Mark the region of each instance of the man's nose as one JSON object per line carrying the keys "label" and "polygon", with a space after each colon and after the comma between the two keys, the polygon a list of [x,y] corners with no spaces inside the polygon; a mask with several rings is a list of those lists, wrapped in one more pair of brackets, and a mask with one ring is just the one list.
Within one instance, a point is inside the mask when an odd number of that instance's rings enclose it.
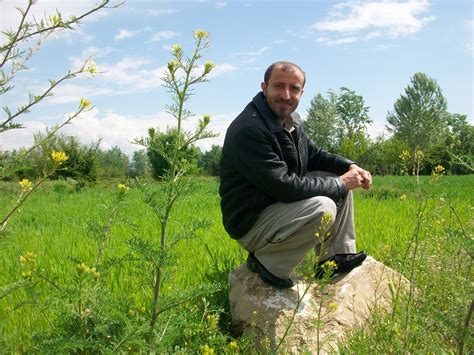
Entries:
{"label": "man's nose", "polygon": [[283,99],[288,100],[291,98],[290,91],[288,87],[281,89],[281,95]]}

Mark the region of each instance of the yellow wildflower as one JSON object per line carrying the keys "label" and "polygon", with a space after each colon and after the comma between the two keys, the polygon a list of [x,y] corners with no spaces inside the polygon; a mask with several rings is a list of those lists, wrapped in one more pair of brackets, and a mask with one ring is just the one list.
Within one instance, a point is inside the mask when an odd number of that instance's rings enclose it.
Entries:
{"label": "yellow wildflower", "polygon": [[232,350],[236,350],[238,349],[238,345],[236,341],[231,341],[229,344],[230,349]]}
{"label": "yellow wildflower", "polygon": [[336,303],[330,303],[328,306],[330,312],[331,312],[335,311],[338,307],[338,304]]}
{"label": "yellow wildflower", "polygon": [[441,165],[437,165],[433,170],[431,175],[435,180],[439,178],[441,176],[445,174],[445,168]]}
{"label": "yellow wildflower", "polygon": [[83,263],[80,263],[77,267],[77,268],[80,274],[81,273],[87,272],[86,273],[90,271],[90,269],[86,264],[82,262]]}
{"label": "yellow wildflower", "polygon": [[202,354],[205,355],[213,355],[215,353],[213,348],[208,346],[207,344],[202,347]]}
{"label": "yellow wildflower", "polygon": [[20,185],[23,189],[25,191],[31,190],[32,182],[29,180],[25,178],[23,179],[19,182]]}
{"label": "yellow wildflower", "polygon": [[57,152],[53,150],[51,154],[52,159],[56,165],[60,165],[65,161],[69,159],[68,157],[65,153],[61,151]]}
{"label": "yellow wildflower", "polygon": [[404,161],[409,159],[411,155],[409,151],[408,150],[404,150],[399,156],[400,159]]}
{"label": "yellow wildflower", "polygon": [[124,184],[121,183],[117,185],[118,189],[122,191],[123,192],[127,191],[130,188]]}
{"label": "yellow wildflower", "polygon": [[400,200],[402,201],[406,201],[407,197],[406,194],[404,194],[400,196]]}
{"label": "yellow wildflower", "polygon": [[32,274],[32,272],[30,271],[26,271],[28,272],[22,272],[21,275],[23,278],[31,278]]}
{"label": "yellow wildflower", "polygon": [[206,61],[204,67],[204,73],[206,74],[210,72],[211,70],[215,68],[215,64],[209,61]]}
{"label": "yellow wildflower", "polygon": [[331,260],[324,262],[324,267],[328,268],[335,269],[337,266],[336,262],[332,260]]}
{"label": "yellow wildflower", "polygon": [[86,78],[90,79],[94,77],[98,74],[98,68],[95,62],[91,60],[88,60],[85,65]]}
{"label": "yellow wildflower", "polygon": [[80,100],[80,107],[82,107],[87,108],[91,106],[91,101],[90,101],[86,99],[82,98]]}
{"label": "yellow wildflower", "polygon": [[179,57],[182,52],[182,46],[178,44],[173,44],[172,46],[172,50],[174,54],[174,55]]}
{"label": "yellow wildflower", "polygon": [[206,31],[201,29],[198,29],[194,31],[194,37],[197,39],[201,39],[205,37],[208,37],[209,35],[210,34]]}
{"label": "yellow wildflower", "polygon": [[29,252],[24,255],[20,255],[20,257],[19,259],[21,264],[23,264],[23,265],[31,262],[35,262],[37,256],[38,255],[33,252]]}

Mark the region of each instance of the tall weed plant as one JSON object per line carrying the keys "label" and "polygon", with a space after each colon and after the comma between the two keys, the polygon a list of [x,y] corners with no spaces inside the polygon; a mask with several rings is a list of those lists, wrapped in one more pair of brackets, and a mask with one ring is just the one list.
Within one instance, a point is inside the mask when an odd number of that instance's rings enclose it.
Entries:
{"label": "tall weed plant", "polygon": [[[412,208],[411,215],[415,219],[414,227],[403,254],[394,267],[409,279],[410,285],[409,290],[394,289],[392,309],[389,314],[377,311],[364,327],[354,331],[347,345],[341,344],[342,353],[364,352],[389,353],[437,353],[442,352],[464,354],[472,353],[474,349],[472,319],[474,309],[473,264],[474,257],[473,228],[473,218],[474,207],[467,201],[466,211],[462,211],[452,202],[449,195],[437,195],[433,194],[445,173],[444,167],[437,165],[432,172],[431,179],[421,182],[418,174],[419,170],[415,171],[413,193],[406,192],[399,198]],[[423,165],[423,154],[419,150],[414,158],[418,167]],[[400,156],[402,165],[411,158],[407,151]]]}

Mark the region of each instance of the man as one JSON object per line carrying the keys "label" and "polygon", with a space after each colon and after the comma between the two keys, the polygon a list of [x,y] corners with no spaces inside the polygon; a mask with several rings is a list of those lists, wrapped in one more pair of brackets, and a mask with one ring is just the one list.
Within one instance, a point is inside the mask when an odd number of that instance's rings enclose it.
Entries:
{"label": "man", "polygon": [[221,158],[220,191],[224,227],[231,237],[249,252],[247,263],[250,270],[257,272],[265,282],[277,288],[288,288],[294,285],[291,274],[295,266],[300,263],[311,249],[320,247],[321,240],[315,237],[323,216],[330,214],[330,237],[323,241],[323,260],[335,260],[337,272],[345,272],[361,264],[366,257],[364,252],[356,253],[352,195],[351,190],[358,188],[370,189],[372,182],[371,174],[348,159],[327,152],[315,146],[304,132],[301,119],[295,111],[302,95],[305,82],[305,73],[298,65],[288,62],[276,62],[267,69],[259,92],[227,129]]}

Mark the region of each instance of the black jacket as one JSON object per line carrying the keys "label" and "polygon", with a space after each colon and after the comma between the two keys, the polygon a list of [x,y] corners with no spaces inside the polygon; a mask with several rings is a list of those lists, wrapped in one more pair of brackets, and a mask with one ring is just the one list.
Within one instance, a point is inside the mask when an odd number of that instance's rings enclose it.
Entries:
{"label": "black jacket", "polygon": [[220,175],[220,192],[224,227],[231,237],[235,239],[243,237],[254,224],[262,210],[273,203],[280,202],[288,203],[316,196],[327,196],[337,202],[347,194],[339,177],[306,177],[308,171],[326,171],[340,175],[347,172],[352,161],[317,148],[304,132],[301,120],[296,112],[292,113],[295,129],[291,134],[283,128],[282,122],[270,109],[262,92],[259,92],[236,119],[232,122],[227,131],[222,153]]}

